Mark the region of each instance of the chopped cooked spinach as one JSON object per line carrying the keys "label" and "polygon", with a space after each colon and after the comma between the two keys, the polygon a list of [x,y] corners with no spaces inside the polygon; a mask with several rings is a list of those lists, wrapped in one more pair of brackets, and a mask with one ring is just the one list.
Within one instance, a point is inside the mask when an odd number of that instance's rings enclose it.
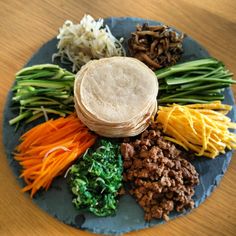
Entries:
{"label": "chopped cooked spinach", "polygon": [[75,197],[74,197],[73,202],[76,208],[81,209],[87,208],[86,209],[98,216],[106,216],[114,214],[116,212],[117,204],[117,193],[122,184],[122,173],[123,169],[122,164],[122,158],[120,152],[120,148],[118,144],[114,144],[104,139],[100,141],[101,145],[96,151],[88,150],[77,164],[74,164],[70,169],[70,184],[71,190]]}

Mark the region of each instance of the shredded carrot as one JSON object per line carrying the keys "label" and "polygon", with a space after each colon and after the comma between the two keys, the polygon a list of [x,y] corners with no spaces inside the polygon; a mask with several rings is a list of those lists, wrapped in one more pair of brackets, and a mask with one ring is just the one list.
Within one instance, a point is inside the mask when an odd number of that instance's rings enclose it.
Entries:
{"label": "shredded carrot", "polygon": [[47,190],[50,186],[54,178],[64,173],[74,161],[78,158],[91,146],[95,143],[96,135],[92,134],[84,124],[77,118],[75,114],[73,114],[65,118],[64,117],[54,120],[50,120],[38,125],[22,135],[20,139],[22,141],[16,148],[15,158],[23,168],[22,172],[20,176],[24,180],[27,185],[21,191],[31,191],[31,198],[40,188]]}
{"label": "shredded carrot", "polygon": [[193,150],[197,156],[204,156],[214,158],[221,153],[225,153],[225,148],[232,149],[236,149],[236,134],[230,132],[228,128],[236,128],[236,123],[232,123],[229,117],[224,116],[231,110],[231,106],[222,104],[218,101],[207,104],[195,104],[182,106],[180,105],[174,104],[167,107],[159,107],[158,115],[156,120],[153,121],[156,123],[160,123],[163,129],[163,133],[171,137],[165,138],[180,145],[184,148]]}

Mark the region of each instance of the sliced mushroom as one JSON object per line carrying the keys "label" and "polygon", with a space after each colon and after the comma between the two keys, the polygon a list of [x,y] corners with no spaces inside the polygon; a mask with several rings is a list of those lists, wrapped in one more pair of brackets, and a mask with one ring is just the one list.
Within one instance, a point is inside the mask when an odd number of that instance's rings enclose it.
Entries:
{"label": "sliced mushroom", "polygon": [[142,61],[156,69],[160,68],[160,65],[150,58],[147,54],[143,53],[139,52],[141,53],[138,53],[136,56],[138,57],[136,58]]}
{"label": "sliced mushroom", "polygon": [[184,34],[179,33],[165,25],[150,26],[146,23],[142,25],[137,25],[136,32],[131,33],[131,37],[128,41],[129,51],[131,56],[135,57],[140,60],[147,64],[153,71],[159,68],[172,65],[176,63],[179,59],[183,51],[182,41],[183,43]]}
{"label": "sliced mushroom", "polygon": [[156,47],[156,46],[159,42],[158,39],[155,39],[152,43],[150,47],[150,52],[153,53],[154,53],[154,51]]}
{"label": "sliced mushroom", "polygon": [[143,36],[148,35],[155,37],[159,37],[160,34],[158,32],[150,31],[139,31],[138,30],[137,35]]}

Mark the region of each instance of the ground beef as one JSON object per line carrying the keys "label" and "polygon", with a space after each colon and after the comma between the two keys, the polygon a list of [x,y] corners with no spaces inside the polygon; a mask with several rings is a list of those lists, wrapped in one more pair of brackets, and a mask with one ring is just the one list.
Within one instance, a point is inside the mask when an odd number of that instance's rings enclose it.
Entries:
{"label": "ground beef", "polygon": [[199,183],[198,174],[193,166],[190,162],[183,158],[183,153],[176,148],[174,144],[164,139],[163,135],[156,125],[151,125],[153,126],[146,130],[134,140],[129,139],[125,139],[121,146],[121,151],[124,161],[124,181],[128,182],[130,187],[130,192],[136,199],[139,204],[145,211],[145,220],[149,221],[154,218],[162,218],[168,221],[168,214],[174,210],[180,212],[188,208],[193,208],[194,204],[192,197],[194,194],[194,186]]}

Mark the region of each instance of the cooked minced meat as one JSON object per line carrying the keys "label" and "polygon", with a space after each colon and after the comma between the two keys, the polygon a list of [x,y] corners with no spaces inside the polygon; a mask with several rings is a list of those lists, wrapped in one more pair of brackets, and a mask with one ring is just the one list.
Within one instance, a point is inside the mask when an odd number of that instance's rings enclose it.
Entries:
{"label": "cooked minced meat", "polygon": [[174,210],[180,212],[188,208],[193,208],[194,204],[192,197],[194,194],[194,186],[199,183],[198,174],[192,164],[182,157],[182,152],[176,148],[174,144],[168,141],[164,140],[160,130],[154,125],[152,127],[145,131],[135,140],[125,139],[121,146],[121,151],[124,161],[123,168],[124,166],[124,181],[131,183],[131,187],[130,192],[136,199],[145,212],[145,220],[149,221],[154,218],[163,218],[168,221],[168,214]]}

